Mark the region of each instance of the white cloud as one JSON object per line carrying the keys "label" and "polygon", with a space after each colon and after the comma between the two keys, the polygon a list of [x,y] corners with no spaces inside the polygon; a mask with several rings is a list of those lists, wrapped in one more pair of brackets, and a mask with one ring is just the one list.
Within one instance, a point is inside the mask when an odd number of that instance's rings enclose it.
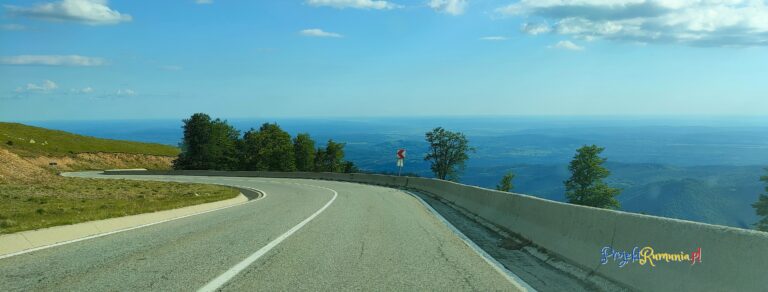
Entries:
{"label": "white cloud", "polygon": [[521,28],[521,32],[522,31],[527,34],[534,35],[549,33],[551,29],[548,24],[544,23],[524,23]]}
{"label": "white cloud", "polygon": [[430,0],[427,5],[437,11],[443,12],[452,15],[459,15],[463,14],[466,8],[467,4],[467,0]]}
{"label": "white cloud", "polygon": [[486,41],[503,41],[508,39],[507,37],[501,36],[486,36],[479,39]]}
{"label": "white cloud", "polygon": [[39,84],[29,83],[25,85],[27,86],[22,87],[18,87],[15,91],[19,93],[27,92],[31,92],[44,93],[50,92],[58,88],[58,85],[54,82],[50,80],[46,80]]}
{"label": "white cloud", "polygon": [[315,29],[307,29],[300,31],[300,34],[310,37],[325,37],[338,38],[343,37],[341,34],[323,31],[322,29],[313,28]]}
{"label": "white cloud", "polygon": [[117,96],[133,96],[137,94],[134,90],[130,89],[118,89],[116,93]]}
{"label": "white cloud", "polygon": [[372,0],[308,0],[306,3],[312,6],[325,6],[337,8],[341,9],[345,8],[364,9],[386,10],[398,8],[403,7],[388,1]]}
{"label": "white cloud", "polygon": [[17,24],[3,24],[1,25],[0,26],[0,30],[9,31],[19,31],[24,30],[27,28],[23,25]]}
{"label": "white cloud", "polygon": [[36,65],[59,66],[101,66],[106,64],[105,60],[101,58],[81,56],[79,55],[20,55],[18,56],[12,56],[0,57],[0,64],[9,65]]}
{"label": "white cloud", "polygon": [[9,5],[4,6],[11,14],[47,20],[60,21],[70,21],[83,23],[91,25],[105,25],[114,24],[133,20],[130,15],[121,13],[108,7],[108,0],[64,0],[60,1],[43,3],[28,7]]}
{"label": "white cloud", "polygon": [[72,89],[71,91],[75,93],[85,94],[89,94],[94,92],[93,88],[91,87],[84,87],[86,88],[78,89]]}
{"label": "white cloud", "polygon": [[613,1],[595,0],[522,0],[516,3],[495,10],[504,15],[531,17],[545,19],[554,24],[550,28],[554,33],[571,36],[578,39],[603,39],[636,43],[673,43],[698,46],[768,46],[768,3],[763,0],[703,0],[693,1],[671,0],[617,0]]}
{"label": "white cloud", "polygon": [[551,48],[569,50],[575,51],[579,51],[584,50],[584,47],[577,45],[570,41],[566,40],[564,41],[560,41],[554,45],[549,47]]}
{"label": "white cloud", "polygon": [[212,4],[213,2],[213,0],[196,0],[195,2],[198,4]]}

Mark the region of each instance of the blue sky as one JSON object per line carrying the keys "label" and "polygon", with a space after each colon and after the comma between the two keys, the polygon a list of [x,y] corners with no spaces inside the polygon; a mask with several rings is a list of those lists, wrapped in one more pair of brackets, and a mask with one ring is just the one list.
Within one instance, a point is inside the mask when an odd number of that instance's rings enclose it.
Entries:
{"label": "blue sky", "polygon": [[768,5],[765,1],[589,0],[503,1],[481,0],[401,0],[195,1],[42,0],[38,1],[0,1],[0,120],[61,120],[151,118],[180,118],[199,111],[222,117],[282,117],[466,115],[765,115],[768,108]]}

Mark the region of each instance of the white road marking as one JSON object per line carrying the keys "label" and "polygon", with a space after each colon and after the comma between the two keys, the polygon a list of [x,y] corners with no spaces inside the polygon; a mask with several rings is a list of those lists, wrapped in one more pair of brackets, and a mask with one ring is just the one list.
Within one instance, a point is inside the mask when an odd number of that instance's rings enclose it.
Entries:
{"label": "white road marking", "polygon": [[336,191],[332,189],[314,185],[296,184],[301,185],[315,187],[332,191],[335,195],[325,205],[313,214],[292,228],[252,254],[248,257],[211,281],[203,287],[198,290],[198,292],[202,292],[215,291],[220,288],[245,269],[280,243],[300,229],[305,225],[316,217],[326,209],[334,202],[338,195]]}
{"label": "white road marking", "polygon": [[404,192],[409,194],[421,202],[424,207],[426,208],[441,221],[452,231],[468,246],[485,260],[490,265],[510,282],[518,288],[532,292],[536,292],[536,290],[512,272],[507,269],[499,262],[478,246],[473,242],[452,224],[440,214],[430,205],[420,197],[412,192],[403,190]]}
{"label": "white road marking", "polygon": [[[217,211],[246,204],[255,202],[267,196],[266,192],[251,187],[235,186],[238,187],[248,189],[259,192],[263,194],[260,198],[242,203],[201,212],[164,220],[163,221],[155,222],[137,226],[114,231],[93,235],[81,238],[57,243],[25,250],[0,256],[0,260],[24,254],[46,249],[64,245],[78,242],[97,238],[118,233],[124,232],[146,227],[168,222],[194,216]],[[148,214],[147,212],[142,214]]]}

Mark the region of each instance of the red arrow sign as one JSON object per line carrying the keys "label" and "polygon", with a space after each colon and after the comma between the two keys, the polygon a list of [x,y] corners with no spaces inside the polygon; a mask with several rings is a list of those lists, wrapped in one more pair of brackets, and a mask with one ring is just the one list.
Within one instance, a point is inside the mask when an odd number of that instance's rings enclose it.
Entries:
{"label": "red arrow sign", "polygon": [[397,151],[397,155],[398,159],[404,159],[405,157],[406,150],[404,149],[400,149]]}

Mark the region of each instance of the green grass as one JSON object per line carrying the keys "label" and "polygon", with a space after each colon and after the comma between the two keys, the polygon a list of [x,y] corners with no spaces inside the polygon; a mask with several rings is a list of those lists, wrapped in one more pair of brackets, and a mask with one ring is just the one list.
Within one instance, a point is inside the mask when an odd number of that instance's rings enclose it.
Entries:
{"label": "green grass", "polygon": [[141,154],[163,156],[176,156],[180,152],[178,148],[166,145],[106,139],[84,136],[56,130],[52,130],[15,123],[8,123],[0,122],[0,141],[1,145],[19,155],[27,157],[34,156],[62,156],[79,153],[98,152],[118,153]]}
{"label": "green grass", "polygon": [[59,178],[47,182],[34,184],[0,184],[0,234],[50,227],[158,211],[223,200],[236,197],[239,191],[228,187],[199,184],[187,184],[168,182],[155,182],[124,180],[105,180],[74,178]]}

